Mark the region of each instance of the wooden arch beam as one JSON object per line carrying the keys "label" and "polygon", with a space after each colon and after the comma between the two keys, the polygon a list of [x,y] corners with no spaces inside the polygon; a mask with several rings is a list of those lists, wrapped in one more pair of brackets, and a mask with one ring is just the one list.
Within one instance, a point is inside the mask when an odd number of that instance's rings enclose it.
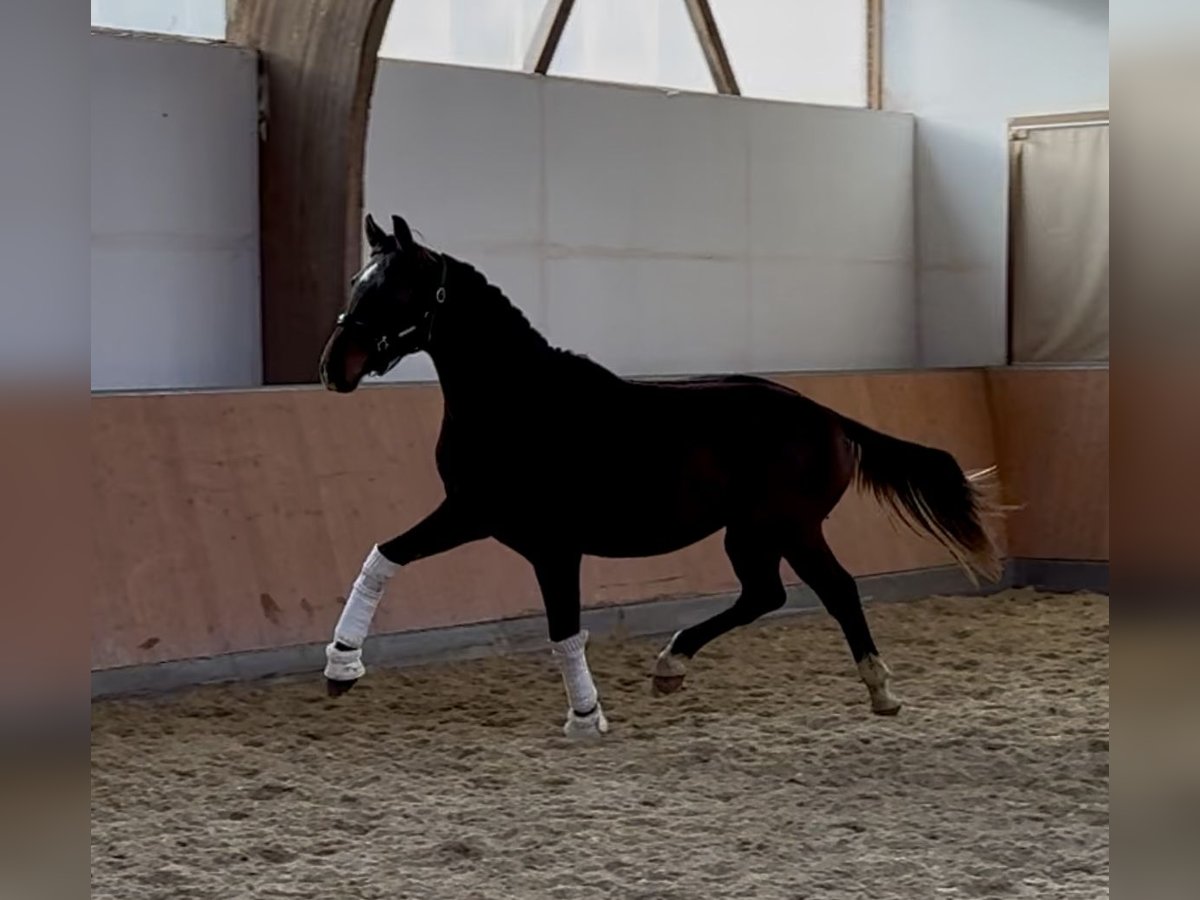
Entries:
{"label": "wooden arch beam", "polygon": [[306,384],[318,381],[318,357],[333,321],[344,300],[348,280],[361,264],[363,177],[369,101],[375,78],[377,57],[393,0],[228,0],[228,40],[255,48],[260,53],[260,208],[261,310],[264,383],[271,384]]}

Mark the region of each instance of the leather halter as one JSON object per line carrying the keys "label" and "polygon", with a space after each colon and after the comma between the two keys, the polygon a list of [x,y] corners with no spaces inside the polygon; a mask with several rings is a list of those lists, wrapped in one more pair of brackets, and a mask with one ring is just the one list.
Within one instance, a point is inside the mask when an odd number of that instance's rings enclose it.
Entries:
{"label": "leather halter", "polygon": [[[447,262],[445,256],[441,255],[442,266],[441,281],[434,294],[434,302],[424,312],[420,323],[377,335],[374,339],[373,359],[387,358],[393,348],[420,328],[424,329],[424,337],[411,353],[420,350],[427,350],[431,342],[434,322],[438,310],[444,305],[446,297]],[[345,329],[369,333],[373,330],[371,325],[355,317],[348,311],[344,311],[337,316],[336,325]],[[382,376],[395,367],[406,354],[402,351],[384,363],[374,362],[368,370],[371,375]]]}

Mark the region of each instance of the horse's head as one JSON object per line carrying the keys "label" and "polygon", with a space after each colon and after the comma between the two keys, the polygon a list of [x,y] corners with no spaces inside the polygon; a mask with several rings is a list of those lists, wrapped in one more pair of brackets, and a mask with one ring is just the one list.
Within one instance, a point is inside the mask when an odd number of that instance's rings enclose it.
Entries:
{"label": "horse's head", "polygon": [[399,216],[392,216],[393,234],[386,234],[369,214],[365,220],[366,237],[371,251],[369,262],[352,278],[347,305],[338,317],[320,359],[320,378],[326,388],[342,393],[352,392],[367,374],[383,375],[405,357],[427,348],[436,309],[444,300],[445,263],[439,257],[417,244],[407,223]]}

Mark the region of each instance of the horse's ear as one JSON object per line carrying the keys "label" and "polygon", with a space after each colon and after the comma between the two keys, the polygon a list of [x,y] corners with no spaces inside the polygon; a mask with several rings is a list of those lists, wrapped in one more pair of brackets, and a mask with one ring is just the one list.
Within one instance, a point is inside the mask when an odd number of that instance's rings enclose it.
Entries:
{"label": "horse's ear", "polygon": [[406,221],[399,215],[392,215],[393,235],[401,251],[407,251],[411,249],[416,245],[410,228]]}
{"label": "horse's ear", "polygon": [[368,243],[372,250],[385,250],[390,238],[376,222],[369,213],[365,219],[365,232]]}

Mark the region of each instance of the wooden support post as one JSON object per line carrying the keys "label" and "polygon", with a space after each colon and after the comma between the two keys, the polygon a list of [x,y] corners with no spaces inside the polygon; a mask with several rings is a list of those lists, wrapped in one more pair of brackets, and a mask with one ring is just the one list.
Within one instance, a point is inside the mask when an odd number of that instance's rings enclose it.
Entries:
{"label": "wooden support post", "polygon": [[524,71],[543,75],[547,74],[573,8],[575,0],[546,0],[527,52],[524,65]]}
{"label": "wooden support post", "polygon": [[740,95],[740,90],[708,0],[685,0],[685,4],[718,93],[732,95]]}
{"label": "wooden support post", "polygon": [[348,280],[361,263],[363,177],[368,109],[382,37],[393,0],[230,0],[227,39],[255,48],[260,53],[262,136],[259,171],[263,372],[266,384],[306,384],[316,382],[319,354],[336,315],[344,301]]}
{"label": "wooden support post", "polygon": [[884,102],[883,87],[883,0],[867,0],[867,108],[881,110]]}

